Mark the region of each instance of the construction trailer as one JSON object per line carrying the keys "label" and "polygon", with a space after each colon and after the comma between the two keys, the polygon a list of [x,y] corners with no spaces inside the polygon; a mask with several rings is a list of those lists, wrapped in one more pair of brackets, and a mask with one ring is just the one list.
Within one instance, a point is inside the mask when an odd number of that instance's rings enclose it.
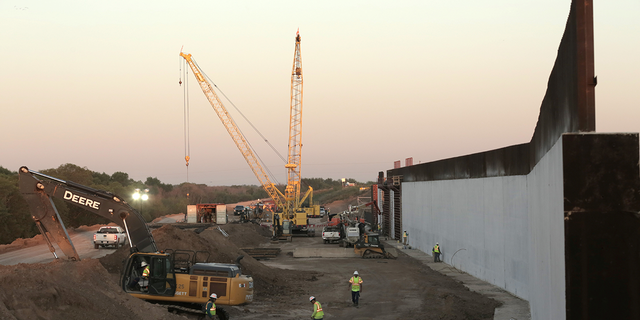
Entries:
{"label": "construction trailer", "polygon": [[207,223],[224,224],[228,223],[227,212],[227,208],[226,204],[218,203],[200,203],[202,204],[187,205],[187,223]]}

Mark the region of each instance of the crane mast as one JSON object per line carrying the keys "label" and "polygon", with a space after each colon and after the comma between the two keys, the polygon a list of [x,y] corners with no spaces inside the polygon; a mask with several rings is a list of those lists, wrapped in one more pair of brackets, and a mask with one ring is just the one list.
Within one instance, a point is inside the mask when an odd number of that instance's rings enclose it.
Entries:
{"label": "crane mast", "polygon": [[302,108],[303,84],[302,63],[300,46],[301,38],[298,31],[296,35],[294,58],[291,77],[291,96],[290,119],[288,154],[288,162],[285,166],[288,174],[287,186],[285,190],[285,197],[290,211],[300,207],[301,171],[301,151],[302,145],[301,141],[302,127]]}
{"label": "crane mast", "polygon": [[274,201],[277,207],[284,208],[286,202],[284,196],[271,181],[258,161],[255,155],[244,137],[220,100],[210,83],[206,80],[202,72],[192,59],[192,55],[180,52],[180,56],[184,58],[189,65],[193,72],[195,77],[208,100],[247,162],[258,179],[263,188]]}

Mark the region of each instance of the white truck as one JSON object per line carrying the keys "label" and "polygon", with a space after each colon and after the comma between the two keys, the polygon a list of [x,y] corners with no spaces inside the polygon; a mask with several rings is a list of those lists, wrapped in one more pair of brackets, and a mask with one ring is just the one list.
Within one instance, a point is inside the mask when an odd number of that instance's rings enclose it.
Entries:
{"label": "white truck", "polygon": [[339,226],[326,226],[323,228],[322,235],[323,241],[325,244],[340,241],[341,237],[342,239],[340,228]]}
{"label": "white truck", "polygon": [[125,232],[121,227],[117,226],[107,226],[105,227],[101,227],[94,235],[94,248],[98,249],[101,247],[113,246],[117,249],[121,246],[125,244],[127,240],[127,236]]}

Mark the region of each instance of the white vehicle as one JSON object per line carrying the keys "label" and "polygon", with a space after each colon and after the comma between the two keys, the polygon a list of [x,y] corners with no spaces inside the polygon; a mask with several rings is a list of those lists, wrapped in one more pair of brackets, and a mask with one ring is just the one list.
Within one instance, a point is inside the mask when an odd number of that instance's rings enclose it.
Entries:
{"label": "white vehicle", "polygon": [[127,240],[127,236],[125,232],[121,227],[117,226],[108,226],[106,227],[101,227],[94,235],[94,248],[98,249],[101,247],[112,246],[117,249],[121,246],[125,244]]}
{"label": "white vehicle", "polygon": [[322,235],[323,241],[326,245],[326,243],[330,243],[341,240],[341,236],[340,227],[336,226],[327,226],[323,228]]}

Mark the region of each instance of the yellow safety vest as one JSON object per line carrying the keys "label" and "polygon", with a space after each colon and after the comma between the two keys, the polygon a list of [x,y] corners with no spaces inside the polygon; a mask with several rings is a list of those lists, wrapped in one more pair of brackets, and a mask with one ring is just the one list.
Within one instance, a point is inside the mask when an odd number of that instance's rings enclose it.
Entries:
{"label": "yellow safety vest", "polygon": [[142,277],[146,277],[145,278],[149,277],[150,269],[149,271],[149,266],[146,266],[143,272]]}
{"label": "yellow safety vest", "polygon": [[364,282],[363,281],[361,278],[362,277],[357,277],[353,276],[349,281],[352,285],[352,291],[356,292],[359,291],[360,291],[360,284]]}
{"label": "yellow safety vest", "polygon": [[312,316],[315,318],[313,319],[322,319],[324,315],[323,310],[319,302],[316,301],[314,304],[314,312]]}
{"label": "yellow safety vest", "polygon": [[[206,314],[212,316],[216,315],[216,306],[214,302],[210,301],[209,301],[207,306],[206,309]],[[209,304],[210,302],[210,306]]]}
{"label": "yellow safety vest", "polygon": [[440,253],[439,246],[438,245],[434,246],[433,252],[434,251],[436,253]]}

